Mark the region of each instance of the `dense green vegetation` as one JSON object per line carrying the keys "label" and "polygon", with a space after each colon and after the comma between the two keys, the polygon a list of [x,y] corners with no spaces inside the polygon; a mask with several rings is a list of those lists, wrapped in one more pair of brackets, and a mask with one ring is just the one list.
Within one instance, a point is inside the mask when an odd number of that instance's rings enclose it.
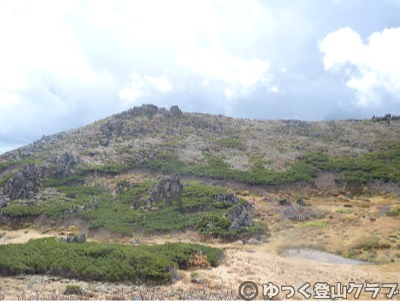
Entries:
{"label": "dense green vegetation", "polygon": [[209,213],[201,217],[198,224],[198,232],[203,235],[205,235],[227,239],[231,240],[240,236],[241,235],[245,235],[249,236],[257,234],[264,234],[267,229],[267,224],[260,222],[256,222],[254,226],[247,228],[240,228],[236,230],[230,231],[228,230],[231,224],[231,220],[227,218],[223,215],[214,213]]}
{"label": "dense green vegetation", "polygon": [[245,183],[252,184],[277,185],[288,182],[305,181],[312,183],[317,175],[317,172],[313,165],[301,160],[293,163],[284,171],[280,172],[266,169],[261,165],[256,165],[252,170],[238,170],[233,168],[222,159],[219,157],[206,156],[208,161],[208,165],[187,165],[180,161],[177,156],[171,156],[171,157],[160,159],[155,159],[145,162],[144,166],[163,171],[174,172],[218,179],[230,179]]}
{"label": "dense green vegetation", "polygon": [[[250,160],[253,166],[248,170],[238,170],[233,168],[220,157],[203,154],[207,160],[207,164],[201,165],[191,165],[180,161],[177,155],[163,153],[140,163],[127,161],[123,164],[109,164],[98,166],[81,165],[77,173],[66,179],[53,179],[48,181],[47,186],[60,186],[72,183],[79,183],[87,175],[94,172],[98,172],[111,175],[116,174],[139,167],[146,167],[158,171],[178,173],[218,179],[229,179],[253,185],[277,185],[290,182],[303,181],[313,183],[318,174],[318,170],[332,171],[339,172],[342,176],[341,180],[348,182],[357,182],[364,183],[376,180],[400,182],[400,150],[395,148],[384,151],[378,151],[361,155],[357,157],[351,156],[342,156],[335,158],[330,157],[327,153],[320,151],[305,153],[302,158],[290,163],[284,171],[276,171],[265,168],[261,160]],[[232,138],[218,139],[216,143],[227,147],[240,148],[240,141]]]}
{"label": "dense green vegetation", "polygon": [[[233,238],[241,234],[249,234],[265,230],[264,224],[239,231],[227,232],[229,225],[224,225],[217,231],[220,225],[215,224],[211,232],[204,230],[202,221],[207,214],[212,214],[226,220],[224,216],[233,203],[219,203],[215,201],[215,196],[219,193],[227,194],[226,190],[219,187],[202,185],[195,183],[187,185],[183,190],[182,196],[178,198],[158,201],[152,205],[156,210],[140,206],[149,194],[152,184],[149,180],[142,183],[135,183],[115,196],[108,192],[103,192],[93,187],[76,185],[64,186],[58,186],[57,190],[66,197],[62,199],[53,199],[37,202],[33,205],[29,205],[15,201],[10,202],[9,206],[3,208],[2,215],[12,217],[26,217],[47,214],[51,219],[58,220],[76,216],[88,220],[90,230],[101,228],[117,233],[130,236],[135,232],[141,232],[150,234],[157,233],[164,233],[177,230],[196,229],[202,234],[212,234],[216,237]],[[98,209],[93,209],[93,196],[99,204]]]}
{"label": "dense green vegetation", "polygon": [[336,158],[329,157],[326,153],[320,152],[314,152],[307,155],[306,164],[312,165],[322,170],[333,171],[340,172],[343,176],[343,180],[350,182],[359,182],[364,183],[372,181],[376,179],[384,181],[389,181],[400,182],[400,150],[396,149],[390,149],[392,150],[382,151],[364,154],[358,157],[353,157],[343,156]]}
{"label": "dense green vegetation", "polygon": [[201,245],[178,243],[150,246],[143,245],[139,246],[134,246],[100,243],[88,243],[82,244],[61,242],[52,237],[43,239],[32,240],[25,244],[16,244],[0,245],[0,275],[5,276],[24,274],[51,274],[57,276],[87,280],[108,281],[127,281],[137,283],[152,281],[159,283],[167,283],[171,278],[174,268],[186,269],[191,267],[190,260],[200,255],[210,266],[218,266],[220,257],[224,251],[216,248]]}

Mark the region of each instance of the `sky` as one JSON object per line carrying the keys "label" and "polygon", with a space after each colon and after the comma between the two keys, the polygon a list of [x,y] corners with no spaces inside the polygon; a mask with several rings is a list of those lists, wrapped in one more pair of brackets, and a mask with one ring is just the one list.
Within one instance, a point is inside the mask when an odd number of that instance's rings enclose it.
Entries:
{"label": "sky", "polygon": [[234,117],[257,119],[296,119],[310,121],[355,118],[361,119],[388,114],[400,115],[400,0],[208,0],[112,1],[58,0],[42,1],[0,0],[0,154],[33,142],[43,136],[79,127],[148,102],[167,109],[176,104],[184,111],[227,115]]}

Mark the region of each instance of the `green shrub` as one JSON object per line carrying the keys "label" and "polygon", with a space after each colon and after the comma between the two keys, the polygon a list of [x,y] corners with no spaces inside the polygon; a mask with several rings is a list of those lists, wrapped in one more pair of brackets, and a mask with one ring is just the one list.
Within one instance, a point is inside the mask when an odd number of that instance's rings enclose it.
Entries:
{"label": "green shrub", "polygon": [[309,221],[302,225],[302,227],[313,227],[320,228],[325,227],[325,223],[320,221]]}
{"label": "green shrub", "polygon": [[80,295],[82,294],[82,290],[80,286],[78,285],[67,285],[65,291],[64,290],[64,295]]}
{"label": "green shrub", "polygon": [[45,239],[32,240],[25,244],[16,244],[0,245],[0,276],[9,276],[21,274],[49,274],[63,277],[80,279],[88,281],[128,281],[138,283],[153,281],[160,283],[167,283],[171,278],[171,271],[178,267],[183,268],[188,268],[188,261],[200,254],[211,266],[218,266],[220,256],[224,253],[221,249],[200,245],[193,244],[175,243],[152,246],[145,245],[141,246],[134,246],[100,243],[93,243],[75,244],[58,241],[54,238],[43,238]]}
{"label": "green shrub", "polygon": [[348,214],[352,212],[352,209],[348,208],[341,208],[336,210],[337,213]]}

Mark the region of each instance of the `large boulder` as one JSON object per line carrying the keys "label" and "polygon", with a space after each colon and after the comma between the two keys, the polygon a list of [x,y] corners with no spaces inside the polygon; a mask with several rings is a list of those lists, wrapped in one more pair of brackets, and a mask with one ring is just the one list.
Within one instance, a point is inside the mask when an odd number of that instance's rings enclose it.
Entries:
{"label": "large boulder", "polygon": [[155,202],[156,201],[164,199],[169,199],[181,196],[183,188],[183,186],[180,182],[180,178],[178,174],[174,174],[172,175],[167,177],[163,177],[159,182],[154,185],[149,198],[150,199]]}
{"label": "large boulder", "polygon": [[226,215],[226,217],[230,219],[232,222],[228,230],[233,231],[238,229],[242,227],[250,227],[254,225],[254,223],[251,215],[246,208],[246,207],[241,204],[238,204],[229,211]]}
{"label": "large boulder", "polygon": [[171,105],[170,112],[171,116],[174,117],[180,117],[182,116],[182,112],[178,106],[176,105],[172,106]]}
{"label": "large boulder", "polygon": [[71,174],[73,166],[80,162],[80,158],[68,152],[65,152],[65,153],[61,155],[54,158],[54,162],[55,162],[57,166],[55,172],[56,176],[63,178],[67,177]]}
{"label": "large boulder", "polygon": [[10,179],[9,179],[4,188],[3,194],[7,197],[12,200],[22,198],[20,199],[33,198],[38,191],[41,184],[42,170],[34,164],[29,164],[22,168]]}

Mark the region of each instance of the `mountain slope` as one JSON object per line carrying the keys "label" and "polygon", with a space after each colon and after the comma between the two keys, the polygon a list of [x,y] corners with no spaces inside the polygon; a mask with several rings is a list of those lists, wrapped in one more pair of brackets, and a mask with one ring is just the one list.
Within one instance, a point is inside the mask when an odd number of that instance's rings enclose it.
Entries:
{"label": "mountain slope", "polygon": [[342,180],[348,182],[369,182],[376,180],[397,182],[400,178],[397,167],[399,162],[400,120],[388,117],[383,119],[330,121],[331,122],[307,122],[292,120],[265,121],[261,120],[235,119],[230,117],[191,113],[182,113],[178,107],[172,107],[170,111],[151,105],[144,105],[99,121],[81,128],[49,136],[45,136],[32,144],[0,156],[0,171],[1,185],[7,182],[4,178],[21,166],[31,163],[49,166],[65,176],[71,173],[69,164],[74,165],[72,172],[79,170],[116,173],[132,168],[147,167],[157,171],[165,171],[219,178],[228,178],[251,184],[275,185],[287,182],[304,181],[314,183],[319,171],[323,170],[339,173],[337,181]]}
{"label": "mountain slope", "polygon": [[[144,105],[77,129],[45,137],[29,145],[0,156],[0,229],[7,231],[16,228],[32,228],[55,233],[63,243],[75,235],[87,235],[88,239],[104,242],[110,237],[117,242],[139,244],[137,238],[185,233],[201,242],[216,238],[225,242],[241,239],[248,244],[275,241],[278,247],[296,245],[318,247],[349,257],[380,262],[398,262],[398,221],[400,210],[398,202],[400,173],[400,120],[396,117],[388,116],[366,120],[348,120],[324,122],[307,122],[292,120],[262,121],[193,113],[183,113],[175,106],[168,110],[150,105]],[[20,257],[4,263],[4,268],[15,273],[36,269],[33,261],[19,270]],[[337,242],[342,238],[338,228],[347,233],[348,240]],[[93,279],[79,272],[77,278]],[[171,273],[164,271],[163,280]],[[386,237],[377,237],[380,230]],[[87,249],[84,245],[73,249]]]}

